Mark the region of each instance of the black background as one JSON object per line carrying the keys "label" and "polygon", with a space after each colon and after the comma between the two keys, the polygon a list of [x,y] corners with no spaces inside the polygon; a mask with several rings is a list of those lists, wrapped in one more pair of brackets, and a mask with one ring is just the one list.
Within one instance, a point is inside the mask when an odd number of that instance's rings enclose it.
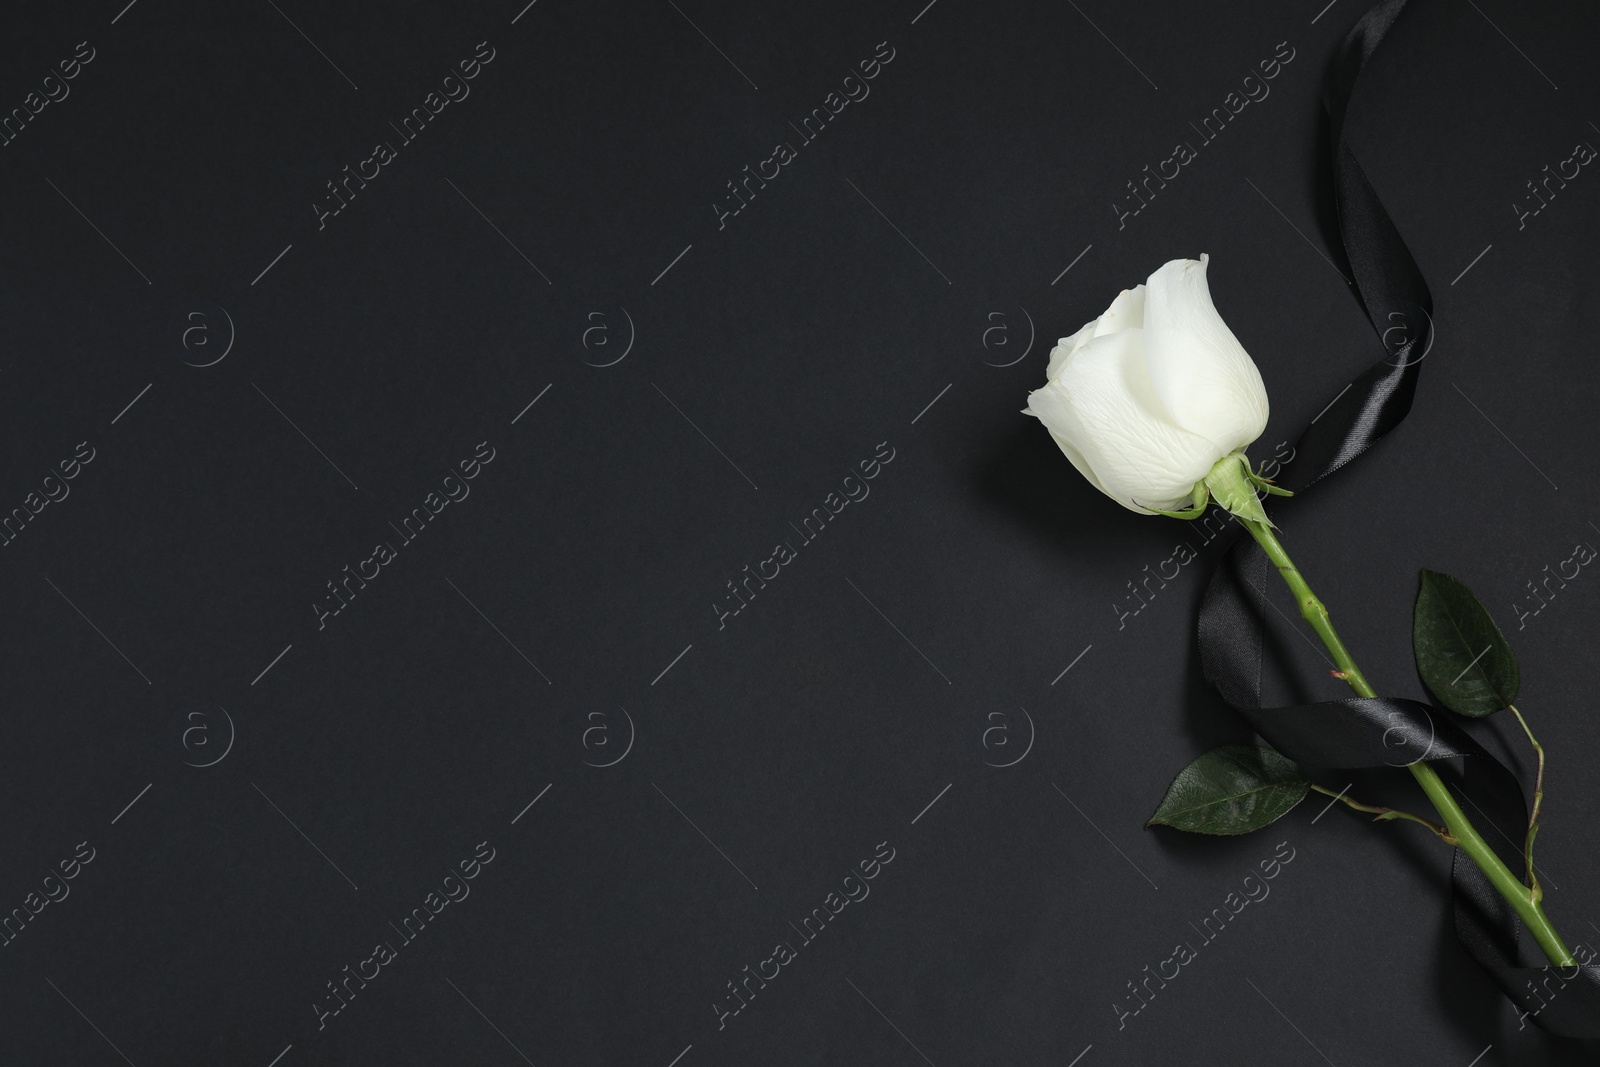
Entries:
{"label": "black background", "polygon": [[[1343,277],[1328,195],[1321,73],[1359,4],[712,4],[116,2],[11,9],[3,38],[0,110],[10,112],[85,40],[95,57],[0,153],[1,511],[10,514],[84,441],[95,458],[0,551],[6,675],[0,913],[20,906],[83,841],[96,858],[0,952],[4,1064],[729,1064],[1582,1063],[1586,1049],[1522,1027],[1449,927],[1446,849],[1411,826],[1373,826],[1313,799],[1265,833],[1219,841],[1140,829],[1174,772],[1208,746],[1249,736],[1197,674],[1193,611],[1220,540],[1121,627],[1129,588],[1195,530],[1126,512],[1093,492],[1020,409],[1051,346],[1167,259],[1211,253],[1214,300],[1262,368],[1274,407],[1257,459],[1289,440],[1382,350]],[[1596,178],[1586,171],[1519,227],[1526,182],[1597,140],[1591,4],[1418,4],[1368,74],[1350,122],[1359,153],[1435,291],[1437,336],[1410,420],[1376,451],[1298,505],[1284,535],[1380,690],[1417,696],[1408,620],[1419,565],[1456,573],[1491,606],[1522,658],[1526,710],[1552,756],[1541,856],[1552,916],[1569,940],[1600,944],[1600,732],[1591,701],[1600,580],[1586,571],[1518,629],[1528,583],[1600,536],[1593,508]],[[1270,889],[1136,1016],[1113,1007],[1282,841],[1295,852]],[[1281,45],[1295,57],[1149,206],[1120,225],[1113,203]],[[314,1005],[483,841],[495,859],[322,1029]],[[484,40],[494,60],[321,229],[314,205]],[[728,989],[885,841],[895,859],[737,1016]],[[1280,592],[1269,699],[1341,695]],[[495,457],[411,545],[390,530],[483,441]],[[812,144],[790,130],[881,45],[893,57]],[[881,446],[894,457],[812,544],[790,530]],[[715,604],[784,537],[799,556],[720,630]],[[398,557],[321,629],[313,604],[383,540]],[[783,140],[798,156],[720,228],[716,205]],[[1359,782],[1361,798],[1423,801],[1398,778]]]}

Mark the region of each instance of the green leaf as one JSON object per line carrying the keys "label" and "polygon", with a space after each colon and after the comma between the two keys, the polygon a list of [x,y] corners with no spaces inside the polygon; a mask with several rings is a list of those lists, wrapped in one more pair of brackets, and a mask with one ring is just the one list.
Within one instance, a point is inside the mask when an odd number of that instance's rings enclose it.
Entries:
{"label": "green leaf", "polygon": [[1520,673],[1514,653],[1486,609],[1463,583],[1445,574],[1423,569],[1414,615],[1413,639],[1415,658],[1421,678],[1438,701],[1454,712],[1474,718],[1487,716],[1514,703],[1520,684]]}
{"label": "green leaf", "polygon": [[1258,745],[1230,745],[1211,750],[1192,762],[1175,777],[1166,795],[1147,825],[1165,825],[1189,832],[1219,835],[1237,835],[1254,831],[1272,823],[1295,807],[1307,795],[1311,782],[1296,764],[1269,747]]}

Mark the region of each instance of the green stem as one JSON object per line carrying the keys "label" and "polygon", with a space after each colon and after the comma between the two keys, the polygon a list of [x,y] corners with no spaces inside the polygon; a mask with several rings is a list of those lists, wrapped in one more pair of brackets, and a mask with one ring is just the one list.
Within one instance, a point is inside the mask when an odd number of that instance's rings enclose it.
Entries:
{"label": "green stem", "polygon": [[[1445,783],[1428,763],[1420,760],[1407,766],[1434,806],[1458,846],[1485,875],[1496,890],[1512,906],[1551,963],[1562,967],[1573,966],[1573,955],[1544,914],[1539,898],[1511,873],[1473,825]],[[1378,695],[1359,670],[1331,623],[1327,609],[1318,599],[1267,523],[1239,516],[1239,520],[1261,546],[1297,599],[1301,614],[1321,639],[1350,688],[1360,697],[1374,697]]]}
{"label": "green stem", "polygon": [[1310,789],[1333,798],[1358,811],[1375,815],[1374,821],[1390,821],[1398,819],[1415,822],[1427,828],[1448,844],[1455,845],[1456,841],[1444,827],[1428,819],[1403,810],[1364,804],[1313,782]]}
{"label": "green stem", "polygon": [[1525,858],[1529,883],[1535,902],[1543,898],[1542,888],[1538,880],[1533,861],[1534,840],[1537,834],[1544,795],[1545,753],[1519,709],[1514,704],[1509,707],[1526,734],[1537,756],[1537,767],[1533,801],[1525,841]]}

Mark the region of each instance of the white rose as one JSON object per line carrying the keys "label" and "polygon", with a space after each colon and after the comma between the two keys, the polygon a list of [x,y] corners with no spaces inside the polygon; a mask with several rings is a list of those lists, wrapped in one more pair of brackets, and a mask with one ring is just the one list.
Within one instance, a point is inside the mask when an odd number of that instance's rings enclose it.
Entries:
{"label": "white rose", "polygon": [[1099,318],[1058,343],[1049,356],[1046,386],[1029,394],[1026,412],[1041,420],[1067,458],[1095,487],[1129,509],[1143,514],[1176,509],[1205,495],[1197,488],[1220,459],[1241,451],[1261,435],[1269,417],[1268,399],[1258,368],[1214,308],[1206,281],[1207,255],[1198,260],[1172,260],[1153,273],[1145,284],[1122,292]]}

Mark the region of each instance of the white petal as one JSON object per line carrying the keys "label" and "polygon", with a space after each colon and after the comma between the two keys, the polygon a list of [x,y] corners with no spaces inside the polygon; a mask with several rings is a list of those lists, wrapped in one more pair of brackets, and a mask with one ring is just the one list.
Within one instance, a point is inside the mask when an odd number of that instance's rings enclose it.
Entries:
{"label": "white petal", "polygon": [[1172,510],[1188,499],[1192,489],[1222,454],[1203,437],[1180,428],[1166,416],[1144,368],[1142,348],[1143,330],[1133,329],[1104,335],[1081,345],[1056,379],[1029,395],[1028,412],[1041,419],[1069,459],[1100,490],[1134,512],[1148,513],[1149,508]]}
{"label": "white petal", "polygon": [[1093,335],[1097,337],[1132,328],[1142,328],[1144,324],[1146,285],[1140,284],[1130,290],[1123,290],[1096,322]]}
{"label": "white petal", "polygon": [[1143,327],[1145,285],[1141,283],[1132,289],[1122,291],[1107,310],[1097,319],[1085,325],[1071,337],[1061,339],[1051,353],[1047,369],[1047,380],[1053,380],[1074,352],[1092,338],[1123,330]]}
{"label": "white petal", "polygon": [[1095,321],[1086,324],[1073,335],[1060,339],[1051,352],[1047,366],[1047,380],[1053,380],[1076,349],[1093,336]]}
{"label": "white petal", "polygon": [[[1080,473],[1100,492],[1106,493],[1106,490],[1077,447],[1066,437],[1051,429],[1047,422],[1046,427],[1058,447]],[[1036,414],[1031,411],[1025,413]]]}
{"label": "white petal", "polygon": [[1259,370],[1213,306],[1206,278],[1208,257],[1203,254],[1200,261],[1174,260],[1160,267],[1148,280],[1145,314],[1145,355],[1151,381],[1164,407],[1178,425],[1211,441],[1221,455],[1247,446],[1263,433],[1268,417],[1268,400]]}

